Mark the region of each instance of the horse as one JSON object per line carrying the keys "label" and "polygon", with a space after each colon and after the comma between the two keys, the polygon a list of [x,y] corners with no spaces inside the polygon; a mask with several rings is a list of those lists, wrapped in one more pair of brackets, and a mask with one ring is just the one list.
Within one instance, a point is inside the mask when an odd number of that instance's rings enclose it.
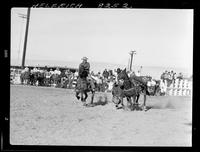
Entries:
{"label": "horse", "polygon": [[[138,101],[140,94],[139,89],[136,85],[136,87],[133,87],[129,89],[122,89],[122,87],[116,83],[114,83],[112,90],[112,96],[113,94],[112,102],[113,102],[116,104],[116,108],[119,109],[119,104],[121,104],[123,109],[125,109],[125,107],[123,103],[123,98],[125,98],[126,97],[128,102],[130,105],[131,110],[133,110],[135,108],[134,105],[138,105]],[[131,102],[131,98],[132,96],[133,100],[134,103]]]}
{"label": "horse", "polygon": [[[115,85],[117,84],[114,85],[112,93],[113,93],[113,97],[115,98],[116,94],[114,96],[114,93],[117,86],[118,90],[117,88],[118,91],[117,91],[119,94],[120,98],[118,97],[119,102],[118,103],[116,106],[118,108],[119,103],[121,103],[124,109],[123,100],[123,98],[126,97],[129,104],[131,108],[131,110],[133,110],[133,106],[136,105],[138,105],[138,101],[140,96],[140,91],[137,89],[141,89],[140,88],[136,86],[131,82],[127,73],[126,74],[126,69],[125,69],[123,70],[122,70],[118,73],[117,80],[119,86]],[[131,101],[131,97],[133,98],[133,102]]]}
{"label": "horse", "polygon": [[[136,104],[136,105],[138,104],[138,100],[140,96],[140,95],[142,92],[144,96],[144,100],[142,108],[144,110],[146,110],[146,95],[150,95],[149,94],[146,82],[142,81],[142,78],[141,81],[138,81],[134,78],[137,76],[131,77],[129,77],[126,71],[126,67],[125,69],[121,71],[118,75],[118,80],[120,87],[121,85],[121,90],[122,88],[125,92],[127,91],[131,91],[132,88],[136,88],[132,90],[135,92],[134,98],[134,102],[131,106]],[[137,97],[136,102],[135,100],[135,96]],[[128,102],[132,103],[131,101]]]}
{"label": "horse", "polygon": [[[93,102],[95,93],[95,89],[94,80],[90,77],[86,78],[88,77],[82,76],[84,77],[80,76],[79,75],[77,82],[77,83],[75,87],[76,97],[79,100],[81,98],[81,102],[82,100],[84,106],[93,106]],[[88,96],[88,94],[86,93],[90,92],[92,93],[91,97],[91,101],[90,104],[86,104],[86,100]],[[81,97],[79,95],[81,92]]]}

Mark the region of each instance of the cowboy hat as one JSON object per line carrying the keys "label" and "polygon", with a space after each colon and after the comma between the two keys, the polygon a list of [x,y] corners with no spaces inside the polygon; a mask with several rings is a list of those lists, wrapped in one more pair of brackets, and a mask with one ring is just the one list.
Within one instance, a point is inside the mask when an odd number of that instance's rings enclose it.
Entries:
{"label": "cowboy hat", "polygon": [[87,60],[88,58],[87,57],[83,57],[82,60]]}

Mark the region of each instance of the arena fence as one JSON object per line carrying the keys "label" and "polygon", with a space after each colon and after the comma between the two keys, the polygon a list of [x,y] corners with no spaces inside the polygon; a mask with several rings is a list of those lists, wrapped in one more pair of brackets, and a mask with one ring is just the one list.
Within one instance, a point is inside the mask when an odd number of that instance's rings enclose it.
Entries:
{"label": "arena fence", "polygon": [[[166,95],[173,96],[191,96],[192,94],[192,81],[188,81],[187,79],[183,80],[176,79],[170,86],[166,88]],[[15,75],[11,81],[12,84],[21,84],[20,75],[20,73],[19,73],[15,74]],[[72,83],[72,88],[74,88],[76,86],[77,80],[78,79],[74,79]],[[113,83],[111,83],[107,86],[109,86],[107,91],[111,91]]]}
{"label": "arena fence", "polygon": [[191,96],[192,94],[192,81],[184,80],[182,80],[176,79],[174,83],[172,83],[168,88],[167,86],[167,90],[166,94],[170,96]]}

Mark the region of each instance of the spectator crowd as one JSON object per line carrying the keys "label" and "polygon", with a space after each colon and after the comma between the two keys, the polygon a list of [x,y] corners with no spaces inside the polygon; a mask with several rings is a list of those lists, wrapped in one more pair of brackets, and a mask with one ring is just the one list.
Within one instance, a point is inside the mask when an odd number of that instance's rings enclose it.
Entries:
{"label": "spectator crowd", "polygon": [[[78,70],[72,71],[69,69],[65,69],[53,68],[55,69],[49,68],[45,68],[35,67],[31,68],[25,67],[20,73],[20,83],[23,84],[31,85],[44,86],[50,86],[62,88],[67,88],[71,89],[75,87],[77,82],[78,74]],[[101,72],[95,73],[92,70],[90,73],[91,77],[94,78],[96,85],[97,89],[96,91],[104,92],[113,90],[112,89],[113,85],[116,81],[117,77],[118,69],[110,70],[106,69],[105,68],[101,74]],[[183,79],[183,75],[182,73],[176,74],[177,73],[173,71],[169,71],[165,70],[162,74],[161,73],[160,80],[155,80],[149,76],[150,78],[147,84],[147,86],[151,87],[157,85],[159,85],[160,89],[161,93],[165,94],[168,86],[172,83],[174,83],[176,79]],[[14,81],[16,74],[15,74],[16,69],[13,69],[11,73],[11,83],[15,83]],[[127,71],[127,72],[129,76],[133,75],[140,76],[140,71],[134,72]],[[33,80],[30,79],[33,74],[34,76]],[[28,74],[27,78],[26,74]]]}

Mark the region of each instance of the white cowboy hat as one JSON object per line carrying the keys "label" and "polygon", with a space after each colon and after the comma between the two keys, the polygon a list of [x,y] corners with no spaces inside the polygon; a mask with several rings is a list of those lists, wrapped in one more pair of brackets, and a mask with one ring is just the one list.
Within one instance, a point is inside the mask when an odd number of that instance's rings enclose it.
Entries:
{"label": "white cowboy hat", "polygon": [[87,57],[83,57],[82,60],[87,60],[88,58]]}

